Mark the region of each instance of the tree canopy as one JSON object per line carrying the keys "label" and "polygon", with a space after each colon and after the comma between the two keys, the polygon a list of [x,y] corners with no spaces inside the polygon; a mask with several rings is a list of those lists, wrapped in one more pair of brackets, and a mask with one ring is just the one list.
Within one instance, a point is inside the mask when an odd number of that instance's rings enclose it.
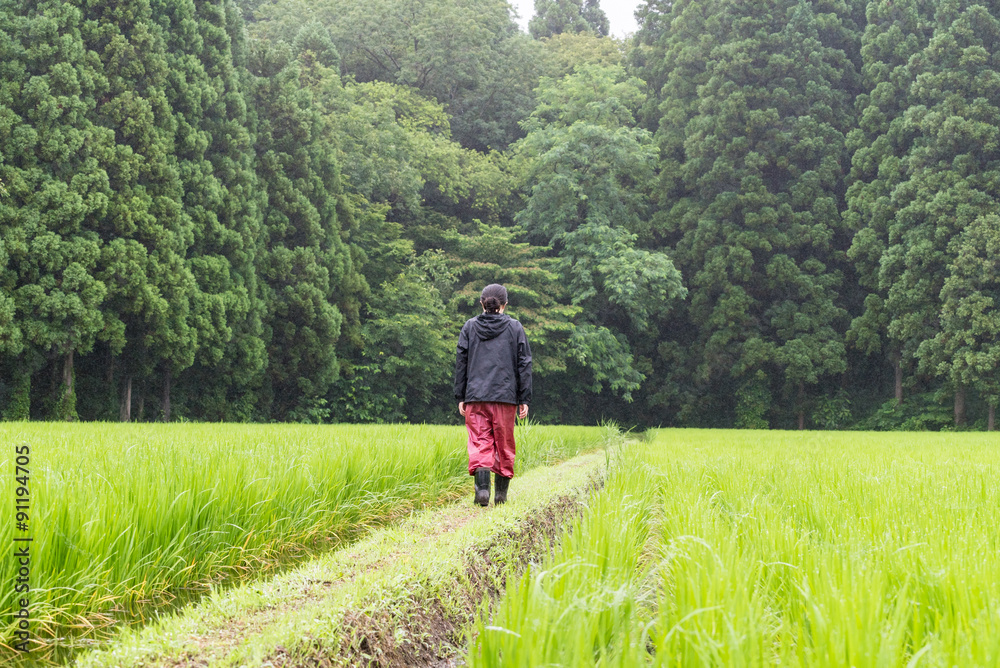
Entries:
{"label": "tree canopy", "polygon": [[456,337],[486,283],[504,282],[535,351],[535,416],[546,421],[760,428],[993,428],[1000,394],[1000,216],[1000,6],[980,0],[643,0],[634,37],[616,40],[598,0],[537,0],[525,33],[505,0],[132,0],[113,4],[12,0],[0,4],[0,415],[7,419],[457,422],[449,387]]}

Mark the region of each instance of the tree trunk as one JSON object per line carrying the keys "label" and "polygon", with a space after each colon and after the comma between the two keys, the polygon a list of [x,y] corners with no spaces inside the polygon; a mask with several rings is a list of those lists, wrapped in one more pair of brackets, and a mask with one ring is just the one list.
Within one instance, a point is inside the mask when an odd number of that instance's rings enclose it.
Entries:
{"label": "tree trunk", "polygon": [[138,400],[138,421],[142,422],[144,417],[144,413],[145,383],[142,383],[140,389]]}
{"label": "tree trunk", "polygon": [[800,382],[798,388],[798,430],[804,430],[805,426],[804,403],[805,396],[804,383]]}
{"label": "tree trunk", "polygon": [[168,367],[165,374],[163,390],[163,397],[162,401],[163,407],[163,422],[170,422],[170,398],[171,376],[171,371]]}
{"label": "tree trunk", "polygon": [[58,358],[58,353],[52,357],[53,362],[48,365],[51,371],[50,375],[50,395],[55,398],[58,398],[59,388],[61,380],[61,375],[56,361]]}
{"label": "tree trunk", "polygon": [[956,427],[960,427],[966,425],[966,399],[964,386],[960,385],[956,388],[954,400],[954,423]]}
{"label": "tree trunk", "polygon": [[63,392],[63,397],[61,402],[60,419],[72,421],[76,418],[75,409],[75,399],[73,383],[74,349],[70,349],[64,359],[64,363],[62,376]]}
{"label": "tree trunk", "polygon": [[995,414],[996,404],[990,404],[988,408],[988,412],[987,431],[993,431],[995,424]]}
{"label": "tree trunk", "polygon": [[17,373],[13,385],[13,391],[6,410],[4,414],[4,419],[9,420],[30,420],[30,405],[31,383],[32,375],[25,364],[18,362],[17,369]]}
{"label": "tree trunk", "polygon": [[901,362],[898,357],[894,360],[895,382],[895,397],[897,406],[902,405],[903,401],[902,374]]}
{"label": "tree trunk", "polygon": [[131,406],[132,384],[132,376],[127,376],[121,405],[120,418],[122,422],[130,422],[131,418]]}

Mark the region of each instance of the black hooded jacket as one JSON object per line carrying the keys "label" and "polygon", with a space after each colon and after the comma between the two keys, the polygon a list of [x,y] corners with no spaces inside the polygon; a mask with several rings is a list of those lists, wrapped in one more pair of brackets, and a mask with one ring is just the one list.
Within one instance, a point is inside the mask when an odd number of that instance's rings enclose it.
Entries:
{"label": "black hooded jacket", "polygon": [[530,348],[522,325],[508,315],[496,313],[484,313],[467,321],[462,328],[458,342],[454,389],[455,398],[461,402],[495,402],[515,404],[529,404],[532,396],[532,360]]}

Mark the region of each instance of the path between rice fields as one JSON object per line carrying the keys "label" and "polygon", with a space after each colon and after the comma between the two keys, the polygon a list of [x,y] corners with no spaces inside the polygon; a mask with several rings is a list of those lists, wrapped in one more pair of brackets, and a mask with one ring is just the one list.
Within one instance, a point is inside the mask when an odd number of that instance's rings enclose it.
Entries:
{"label": "path between rice fields", "polygon": [[509,577],[516,577],[545,554],[551,544],[583,510],[585,497],[600,481],[606,458],[604,451],[580,456],[553,466],[536,468],[512,480],[508,504],[483,508],[472,504],[472,481],[466,497],[444,508],[415,513],[396,525],[380,529],[354,545],[317,558],[283,575],[215,594],[142,629],[128,631],[104,648],[77,656],[78,666],[181,666],[280,667],[362,665],[385,666],[456,666],[470,639],[470,627],[477,613],[496,599]]}

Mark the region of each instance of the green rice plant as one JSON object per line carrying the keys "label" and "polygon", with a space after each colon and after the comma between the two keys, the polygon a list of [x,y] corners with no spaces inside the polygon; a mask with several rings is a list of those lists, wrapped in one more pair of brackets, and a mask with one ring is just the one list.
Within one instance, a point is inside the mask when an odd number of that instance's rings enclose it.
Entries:
{"label": "green rice plant", "polygon": [[520,579],[511,583],[492,614],[484,613],[476,621],[477,637],[465,661],[473,667],[505,666],[588,665],[632,665],[632,658],[645,650],[645,635],[641,619],[648,614],[643,586],[644,576],[641,557],[649,535],[649,523],[652,507],[651,478],[637,460],[635,449],[616,453],[604,488],[591,497],[585,517],[567,527],[556,550],[540,564],[532,565]]}
{"label": "green rice plant", "polygon": [[709,432],[661,432],[650,455],[664,488],[661,536],[660,601],[652,635],[656,665],[809,666],[992,666],[1000,664],[1000,531],[995,520],[999,505],[997,447],[987,435],[891,434],[749,434]]}
{"label": "green rice plant", "polygon": [[469,665],[844,666],[1000,666],[1000,470],[997,444],[991,434],[933,434],[663,430],[621,457],[621,465],[582,521],[544,564],[510,586],[491,616],[478,620],[478,636],[469,653]]}
{"label": "green rice plant", "polygon": [[[118,622],[139,622],[162,606],[186,600],[217,584],[233,582],[277,568],[292,557],[331,549],[420,506],[440,504],[470,490],[464,428],[402,425],[358,426],[171,424],[78,424],[21,422],[0,425],[1,495],[14,499],[15,446],[27,444],[31,447],[29,533],[31,537],[31,635],[50,648],[58,637],[100,637],[99,629]],[[605,435],[599,429],[532,426],[518,443],[520,470],[600,446]],[[11,585],[0,589],[0,609],[12,611],[17,597]],[[0,643],[11,646],[16,626],[8,615],[0,628]],[[0,578],[12,584],[17,565],[12,558],[0,560]],[[12,521],[0,522],[0,542],[10,547],[16,529]]]}
{"label": "green rice plant", "polygon": [[[550,467],[541,467],[527,472],[512,483],[512,498],[503,506],[486,510],[465,502],[414,513],[393,526],[379,528],[350,546],[320,555],[274,577],[249,582],[216,593],[142,628],[124,628],[106,647],[77,655],[73,665],[88,668],[195,665],[226,666],[364,666],[366,654],[380,665],[423,665],[436,654],[449,653],[462,634],[453,627],[478,607],[479,596],[504,578],[521,571],[539,537],[550,530],[549,514],[559,508],[576,510],[575,503],[603,460],[599,451]],[[230,642],[233,628],[246,629],[234,644]]]}

